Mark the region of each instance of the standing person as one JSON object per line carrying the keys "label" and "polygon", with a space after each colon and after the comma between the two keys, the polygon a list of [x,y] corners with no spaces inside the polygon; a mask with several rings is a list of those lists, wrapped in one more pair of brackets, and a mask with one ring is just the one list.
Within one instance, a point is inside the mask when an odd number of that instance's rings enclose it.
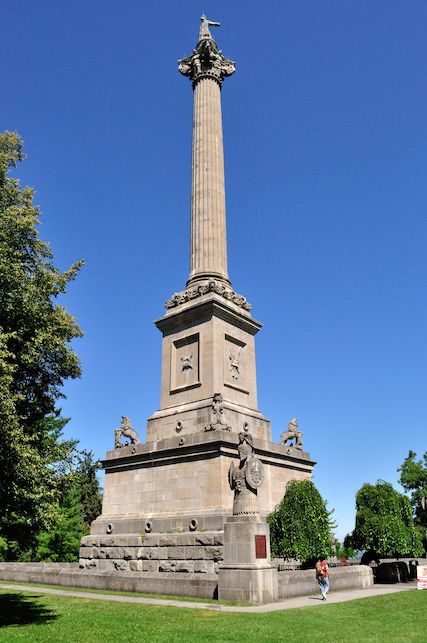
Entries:
{"label": "standing person", "polygon": [[329,568],[327,563],[325,559],[325,556],[321,555],[318,562],[316,564],[316,577],[318,581],[320,592],[322,596],[322,600],[326,600],[326,595],[329,591],[329,581],[330,577]]}

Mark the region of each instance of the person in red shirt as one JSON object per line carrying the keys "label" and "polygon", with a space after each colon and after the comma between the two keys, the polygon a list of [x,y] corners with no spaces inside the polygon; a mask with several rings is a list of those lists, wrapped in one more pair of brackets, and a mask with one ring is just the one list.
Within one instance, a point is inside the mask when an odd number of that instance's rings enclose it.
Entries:
{"label": "person in red shirt", "polygon": [[330,577],[329,568],[327,563],[325,559],[325,556],[321,555],[318,562],[316,564],[316,577],[318,581],[320,592],[322,596],[322,600],[326,600],[326,595],[329,591],[329,581]]}

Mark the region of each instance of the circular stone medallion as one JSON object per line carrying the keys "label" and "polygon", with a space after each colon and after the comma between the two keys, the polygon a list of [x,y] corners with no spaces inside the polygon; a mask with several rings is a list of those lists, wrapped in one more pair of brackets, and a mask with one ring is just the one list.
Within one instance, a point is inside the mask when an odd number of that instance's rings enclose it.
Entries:
{"label": "circular stone medallion", "polygon": [[248,459],[246,467],[246,472],[245,474],[246,480],[249,486],[255,489],[260,487],[264,480],[264,469],[262,463],[259,459],[253,457],[253,458]]}

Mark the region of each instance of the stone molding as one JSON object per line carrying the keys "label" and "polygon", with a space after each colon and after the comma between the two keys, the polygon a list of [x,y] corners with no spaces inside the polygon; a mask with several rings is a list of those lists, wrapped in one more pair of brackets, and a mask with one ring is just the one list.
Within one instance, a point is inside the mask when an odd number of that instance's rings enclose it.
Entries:
{"label": "stone molding", "polygon": [[238,306],[249,312],[251,311],[252,307],[243,296],[239,295],[233,290],[228,288],[222,283],[213,279],[210,279],[207,284],[200,285],[193,289],[187,289],[179,293],[175,293],[171,298],[165,302],[165,308],[170,309],[176,307],[182,304],[195,299],[211,292],[213,292],[234,303]]}

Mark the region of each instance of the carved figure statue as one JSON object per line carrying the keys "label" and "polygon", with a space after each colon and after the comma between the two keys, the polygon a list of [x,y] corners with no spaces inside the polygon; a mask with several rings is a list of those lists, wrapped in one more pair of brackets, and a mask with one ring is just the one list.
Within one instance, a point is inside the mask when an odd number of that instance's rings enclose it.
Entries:
{"label": "carved figure statue", "polygon": [[230,361],[230,366],[231,374],[232,378],[237,379],[239,378],[240,373],[239,369],[240,363],[240,349],[237,353],[235,353],[230,349],[229,359]]}
{"label": "carved figure statue", "polygon": [[200,27],[199,34],[199,40],[203,39],[204,38],[212,38],[212,36],[209,29],[210,26],[214,26],[219,27],[221,23],[209,21],[206,17],[205,15],[202,15],[200,19],[201,19],[202,23]]}
{"label": "carved figure statue", "polygon": [[290,445],[302,451],[303,444],[302,439],[303,432],[298,430],[298,423],[296,417],[289,422],[288,429],[280,435],[280,444],[284,444],[289,441],[295,439],[295,445]]}
{"label": "carved figure statue", "polygon": [[209,26],[220,26],[220,24],[209,20],[203,15],[201,18],[202,22],[199,33],[199,39],[195,49],[191,56],[182,59],[178,61],[178,69],[184,76],[188,76],[193,82],[193,86],[205,74],[215,77],[221,85],[224,77],[232,75],[235,70],[235,63],[224,56],[218,49],[217,44],[213,38],[209,30]]}
{"label": "carved figure statue", "polygon": [[240,463],[238,467],[234,467],[233,461],[230,466],[228,476],[230,487],[234,492],[233,511],[233,515],[250,514],[255,514],[259,513],[257,490],[262,484],[264,480],[264,471],[262,463],[254,454],[253,443],[253,436],[249,433],[239,433],[239,443],[238,450]]}
{"label": "carved figure statue", "polygon": [[215,393],[213,399],[211,415],[211,422],[205,427],[205,431],[212,431],[220,429],[226,431],[230,431],[231,427],[226,424],[222,419],[224,415],[223,398],[221,394]]}
{"label": "carved figure statue", "polygon": [[115,430],[115,448],[120,448],[129,444],[129,442],[121,443],[121,437],[129,438],[131,444],[141,443],[138,438],[139,432],[135,430],[131,427],[131,422],[129,418],[123,415],[120,428]]}
{"label": "carved figure statue", "polygon": [[189,354],[191,355],[182,356],[181,358],[182,364],[182,371],[188,370],[193,368],[193,367],[191,363],[193,357],[193,353]]}

